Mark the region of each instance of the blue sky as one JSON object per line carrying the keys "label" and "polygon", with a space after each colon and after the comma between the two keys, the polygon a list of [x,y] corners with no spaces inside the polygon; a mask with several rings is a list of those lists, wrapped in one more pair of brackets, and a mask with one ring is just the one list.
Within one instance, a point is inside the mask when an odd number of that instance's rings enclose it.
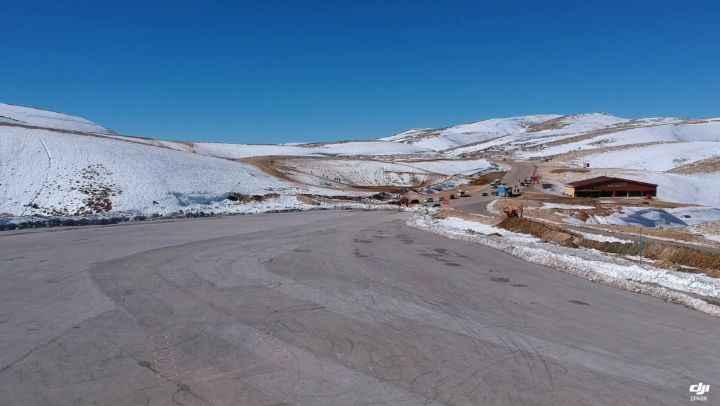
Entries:
{"label": "blue sky", "polygon": [[707,117],[720,114],[720,1],[401,1],[183,1],[45,1],[20,0],[3,2],[0,50],[0,101],[49,109],[90,118],[121,133],[171,139],[263,143],[375,138],[415,127],[438,127],[495,117],[544,113],[568,114],[601,111],[624,117],[667,116]]}

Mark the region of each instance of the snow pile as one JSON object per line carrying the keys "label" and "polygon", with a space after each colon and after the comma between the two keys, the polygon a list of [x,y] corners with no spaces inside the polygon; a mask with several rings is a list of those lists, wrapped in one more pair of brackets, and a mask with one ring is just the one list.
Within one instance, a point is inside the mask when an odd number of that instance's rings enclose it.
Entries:
{"label": "snow pile", "polygon": [[720,298],[720,280],[703,275],[672,271],[658,268],[645,264],[637,264],[619,257],[593,250],[568,248],[542,242],[538,239],[530,236],[510,232],[487,225],[456,218],[436,219],[428,213],[422,213],[414,216],[407,221],[408,225],[452,238],[476,243],[500,250],[529,262],[552,267],[593,281],[597,281],[615,287],[657,297],[685,305],[698,310],[720,317],[720,307],[714,305],[693,296],[696,295],[713,298]]}
{"label": "snow pile", "polygon": [[109,134],[113,133],[111,130],[83,118],[68,115],[49,111],[26,107],[0,103],[0,123],[19,124],[69,130],[82,131]]}

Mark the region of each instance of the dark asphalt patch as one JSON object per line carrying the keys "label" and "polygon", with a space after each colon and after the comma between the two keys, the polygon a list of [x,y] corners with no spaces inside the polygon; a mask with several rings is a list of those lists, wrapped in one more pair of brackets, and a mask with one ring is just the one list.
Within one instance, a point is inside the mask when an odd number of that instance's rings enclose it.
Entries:
{"label": "dark asphalt patch", "polygon": [[589,303],[577,300],[568,300],[569,303],[571,303],[586,306],[590,306],[590,304]]}

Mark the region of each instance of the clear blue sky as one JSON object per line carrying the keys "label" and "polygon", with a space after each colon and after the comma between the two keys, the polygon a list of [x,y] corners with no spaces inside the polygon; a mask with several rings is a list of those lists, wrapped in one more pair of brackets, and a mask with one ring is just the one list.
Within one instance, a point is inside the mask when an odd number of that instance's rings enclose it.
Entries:
{"label": "clear blue sky", "polygon": [[20,0],[1,2],[0,101],[54,110],[87,117],[121,133],[162,138],[262,143],[374,138],[416,127],[437,127],[495,117],[543,113],[566,114],[601,111],[625,117],[663,116],[720,117],[720,1],[466,1],[229,1],[45,1]]}

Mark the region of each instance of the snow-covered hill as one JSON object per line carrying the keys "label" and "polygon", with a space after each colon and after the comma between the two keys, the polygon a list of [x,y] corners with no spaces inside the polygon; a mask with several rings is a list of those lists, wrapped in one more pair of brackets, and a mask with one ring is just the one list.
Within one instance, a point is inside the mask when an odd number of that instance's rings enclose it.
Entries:
{"label": "snow-covered hill", "polygon": [[[264,208],[294,207],[296,193],[330,194],[357,193],[355,186],[425,186],[465,179],[468,174],[493,168],[486,159],[499,156],[508,159],[549,159],[554,166],[576,166],[589,162],[591,168],[604,168],[617,174],[658,183],[660,198],[671,200],[720,206],[720,119],[691,120],[670,118],[624,119],[601,113],[574,115],[539,115],[487,120],[440,129],[413,130],[378,140],[299,144],[261,145],[169,141],[119,135],[96,123],[77,117],[25,107],[0,104],[0,214],[22,215],[35,214],[67,215],[106,212],[168,213],[184,210],[243,211],[225,200],[229,192],[251,195],[277,194]],[[246,159],[260,156],[284,156],[270,168],[274,158],[247,163]],[[288,173],[274,172],[281,163]]]}
{"label": "snow-covered hill", "polygon": [[593,113],[567,116],[549,115],[526,116],[502,119],[493,119],[445,128],[412,130],[381,139],[382,140],[420,146],[450,155],[469,155],[489,150],[501,150],[505,152],[514,152],[523,158],[555,156],[579,150],[599,150],[613,146],[666,142],[692,142],[705,141],[716,142],[720,140],[720,119],[691,120],[670,118],[624,119],[601,113]]}
{"label": "snow-covered hill", "polygon": [[70,130],[112,134],[112,131],[100,125],[86,119],[50,111],[26,107],[0,103],[0,123],[16,124]]}
{"label": "snow-covered hill", "polygon": [[545,115],[524,116],[500,119],[492,119],[440,129],[426,129],[412,130],[381,139],[382,140],[397,142],[420,146],[437,151],[445,151],[464,147],[463,153],[481,151],[485,147],[484,143],[493,140],[502,140],[498,143],[491,143],[487,146],[507,144],[518,141],[536,138],[542,139],[553,136],[574,135],[581,133],[607,128],[630,121],[605,114],[597,113],[573,116]]}
{"label": "snow-covered hill", "polygon": [[[397,176],[372,163],[372,157],[417,157],[435,155],[434,151],[418,146],[378,140],[308,144],[260,145],[168,141],[119,135],[91,121],[58,113],[23,107],[0,104],[0,216],[50,215],[54,216],[85,215],[97,213],[166,214],[183,211],[245,212],[302,207],[295,195],[302,193],[326,195],[358,194],[338,187],[324,188],[321,182],[295,182],[277,177],[240,159],[257,156],[352,157],[358,159],[346,169],[353,175],[345,179],[353,186],[367,180],[369,185],[385,186],[382,180],[396,180]],[[240,205],[226,199],[231,194],[272,196],[261,203],[253,202]],[[416,167],[418,172],[433,172]]]}
{"label": "snow-covered hill", "polygon": [[461,183],[468,183],[469,179],[462,182],[464,176],[487,172],[497,168],[488,161],[483,159],[461,160],[438,160],[398,159],[341,158],[325,159],[290,158],[277,160],[276,166],[289,176],[305,184],[330,187],[357,186],[366,187],[370,186],[381,187],[386,186],[409,187],[421,187],[443,183],[455,178]]}
{"label": "snow-covered hill", "polygon": [[677,120],[669,122],[666,120],[659,123],[651,121],[638,121],[600,131],[594,131],[577,134],[570,138],[535,144],[521,152],[519,156],[527,158],[557,156],[569,153],[577,153],[577,151],[602,153],[617,147],[629,148],[633,146],[655,143],[720,142],[720,119],[708,119],[704,120]]}
{"label": "snow-covered hill", "polygon": [[435,152],[420,146],[381,141],[354,141],[350,142],[342,142],[311,144],[263,145],[208,143],[188,143],[193,152],[200,154],[233,159],[260,156],[354,156],[360,155],[367,156],[408,155],[431,155]]}
{"label": "snow-covered hill", "polygon": [[[382,140],[427,147],[449,157],[501,156],[507,159],[528,159],[551,160],[550,166],[583,166],[587,164],[593,169],[659,184],[659,198],[673,201],[720,206],[720,117],[696,120],[669,118],[624,119],[601,113],[565,116],[553,115],[528,116],[502,119],[493,119],[441,129],[411,130]],[[570,173],[565,181],[576,180],[589,175]]]}
{"label": "snow-covered hill", "polygon": [[212,210],[233,211],[225,197],[230,193],[257,194],[278,193],[291,196],[298,191],[295,186],[266,174],[251,165],[196,154],[116,140],[111,138],[72,134],[50,130],[0,126],[0,212],[15,215],[43,214],[50,215],[79,215],[100,212],[127,212],[145,214],[165,214],[183,210]]}

